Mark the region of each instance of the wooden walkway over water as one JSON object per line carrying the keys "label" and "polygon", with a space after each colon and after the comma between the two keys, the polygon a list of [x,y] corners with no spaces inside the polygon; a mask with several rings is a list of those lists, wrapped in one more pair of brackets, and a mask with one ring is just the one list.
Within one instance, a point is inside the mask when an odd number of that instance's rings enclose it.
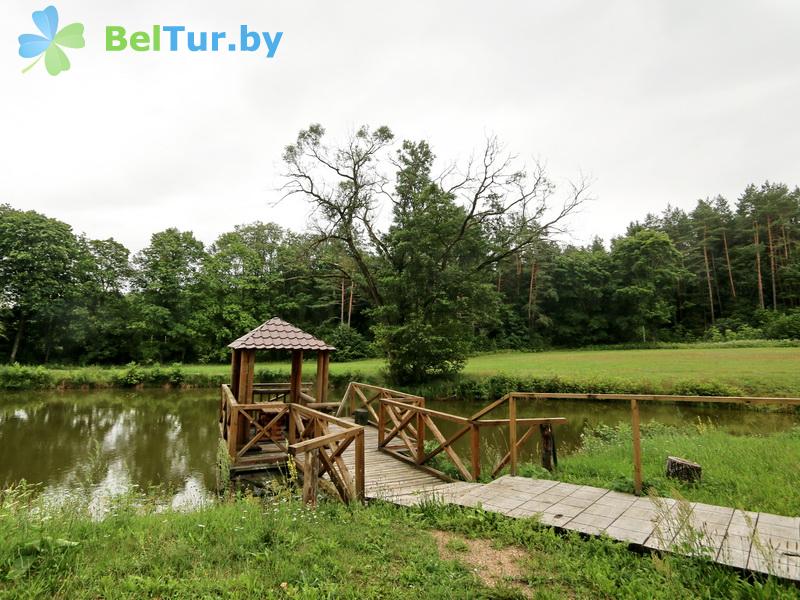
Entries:
{"label": "wooden walkway over water", "polygon": [[[537,517],[541,523],[561,529],[596,535],[604,534],[614,539],[648,549],[702,555],[716,562],[741,569],[773,575],[800,582],[800,518],[736,510],[732,508],[660,498],[639,497],[595,487],[521,477],[504,476],[486,484],[462,482],[449,483],[414,466],[400,461],[378,449],[378,430],[368,425],[365,429],[365,496],[370,499],[379,499],[401,505],[416,505],[430,500],[470,507],[480,506],[486,510],[517,518]],[[349,448],[342,456],[349,469],[355,467],[355,452]]]}

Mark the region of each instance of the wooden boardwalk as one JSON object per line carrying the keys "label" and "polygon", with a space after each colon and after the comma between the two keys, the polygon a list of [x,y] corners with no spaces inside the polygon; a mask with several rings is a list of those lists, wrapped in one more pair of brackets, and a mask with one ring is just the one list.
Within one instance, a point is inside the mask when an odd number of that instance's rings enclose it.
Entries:
{"label": "wooden boardwalk", "polygon": [[[436,501],[483,509],[517,518],[537,517],[541,523],[561,529],[596,535],[607,535],[613,539],[649,549],[704,556],[716,562],[738,568],[773,575],[800,582],[800,518],[753,512],[698,503],[680,502],[665,498],[653,499],[592,487],[547,480],[505,476],[486,484],[458,482],[448,483],[413,466],[402,462],[378,450],[377,428],[365,427],[365,492],[368,499],[379,499],[401,505],[416,505],[426,501]],[[351,447],[342,456],[350,470],[354,468],[354,452]]]}

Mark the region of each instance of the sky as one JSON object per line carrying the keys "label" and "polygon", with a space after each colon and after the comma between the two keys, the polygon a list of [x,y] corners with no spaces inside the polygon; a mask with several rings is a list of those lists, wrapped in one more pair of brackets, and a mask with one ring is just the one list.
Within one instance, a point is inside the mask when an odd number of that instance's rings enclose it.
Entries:
{"label": "sky", "polygon": [[[61,27],[76,21],[85,24],[86,48],[66,50],[72,69],[52,78],[40,62],[25,75],[20,72],[34,60],[19,57],[18,35],[37,32],[31,12],[45,9],[47,2],[4,0],[0,12],[0,202],[61,219],[91,238],[116,238],[135,252],[147,245],[151,234],[169,227],[190,230],[207,244],[237,224],[268,220],[299,231],[307,226],[310,207],[298,197],[279,203],[282,150],[310,123],[323,123],[333,139],[343,139],[361,124],[390,126],[399,139],[427,139],[442,163],[467,160],[493,134],[523,160],[545,162],[549,176],[563,190],[582,173],[592,179],[591,201],[570,219],[568,241],[579,244],[624,233],[628,223],[671,205],[690,210],[698,199],[721,194],[733,202],[749,183],[769,180],[799,185],[800,3],[796,1],[596,0],[439,1],[289,0],[175,1],[57,0]],[[128,32],[152,30],[153,25],[182,25],[193,31],[224,31],[234,37],[243,23],[251,30],[284,33],[273,58],[257,52],[109,52],[105,48],[105,26],[124,26]]]}

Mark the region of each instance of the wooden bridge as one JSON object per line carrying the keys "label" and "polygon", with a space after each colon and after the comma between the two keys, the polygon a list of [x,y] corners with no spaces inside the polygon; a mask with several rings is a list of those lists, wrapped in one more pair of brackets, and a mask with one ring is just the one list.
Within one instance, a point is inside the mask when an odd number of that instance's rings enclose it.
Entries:
{"label": "wooden bridge", "polygon": [[[516,518],[537,516],[542,524],[586,534],[603,535],[644,548],[703,556],[721,564],[800,581],[800,518],[744,511],[718,506],[618,493],[605,489],[515,476],[520,448],[539,431],[542,436],[543,464],[551,461],[552,426],[566,422],[560,417],[516,418],[516,401],[523,398],[567,396],[574,399],[576,394],[508,394],[468,418],[426,408],[424,398],[385,388],[352,382],[340,403],[319,403],[305,391],[298,392],[301,403],[274,401],[239,404],[227,386],[222,386],[220,409],[221,433],[227,441],[234,471],[252,471],[292,461],[302,475],[304,502],[316,503],[319,488],[344,501],[378,499],[402,505],[415,505],[432,501],[482,508]],[[507,429],[509,450],[487,471],[493,479],[507,466],[512,473],[480,484],[482,469],[480,449],[481,430],[493,427]],[[726,401],[718,398],[613,396],[613,400],[631,400],[634,429],[634,472],[638,483],[641,479],[641,451],[638,447],[638,400],[703,401]],[[262,398],[283,398],[288,386],[254,386]],[[437,457],[443,457],[460,479],[455,480],[432,465]],[[465,460],[455,451],[455,443],[468,436],[468,456]],[[798,404],[798,399],[726,399],[730,400]],[[359,410],[365,413],[367,425],[357,425],[352,416]]]}

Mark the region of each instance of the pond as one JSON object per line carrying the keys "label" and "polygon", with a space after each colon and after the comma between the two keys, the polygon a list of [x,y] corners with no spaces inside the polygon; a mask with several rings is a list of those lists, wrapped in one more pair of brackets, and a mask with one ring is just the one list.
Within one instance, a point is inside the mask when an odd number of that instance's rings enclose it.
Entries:
{"label": "pond", "polygon": [[[0,396],[0,486],[23,480],[43,485],[43,492],[57,497],[78,489],[90,489],[99,496],[125,491],[133,486],[161,486],[173,491],[173,504],[191,503],[203,498],[215,486],[215,465],[218,438],[216,390],[90,391],[5,393]],[[718,427],[735,434],[766,433],[786,430],[800,422],[800,416],[712,407],[641,403],[642,419],[677,425],[710,419]],[[518,416],[565,417],[569,422],[554,429],[560,456],[579,447],[581,433],[585,428],[604,424],[613,425],[630,419],[627,402],[552,401],[519,402]],[[508,449],[502,431],[482,432],[482,452],[490,462]],[[483,407],[483,403],[429,401],[427,407],[470,416]],[[523,454],[523,458],[534,456],[535,440]]]}

